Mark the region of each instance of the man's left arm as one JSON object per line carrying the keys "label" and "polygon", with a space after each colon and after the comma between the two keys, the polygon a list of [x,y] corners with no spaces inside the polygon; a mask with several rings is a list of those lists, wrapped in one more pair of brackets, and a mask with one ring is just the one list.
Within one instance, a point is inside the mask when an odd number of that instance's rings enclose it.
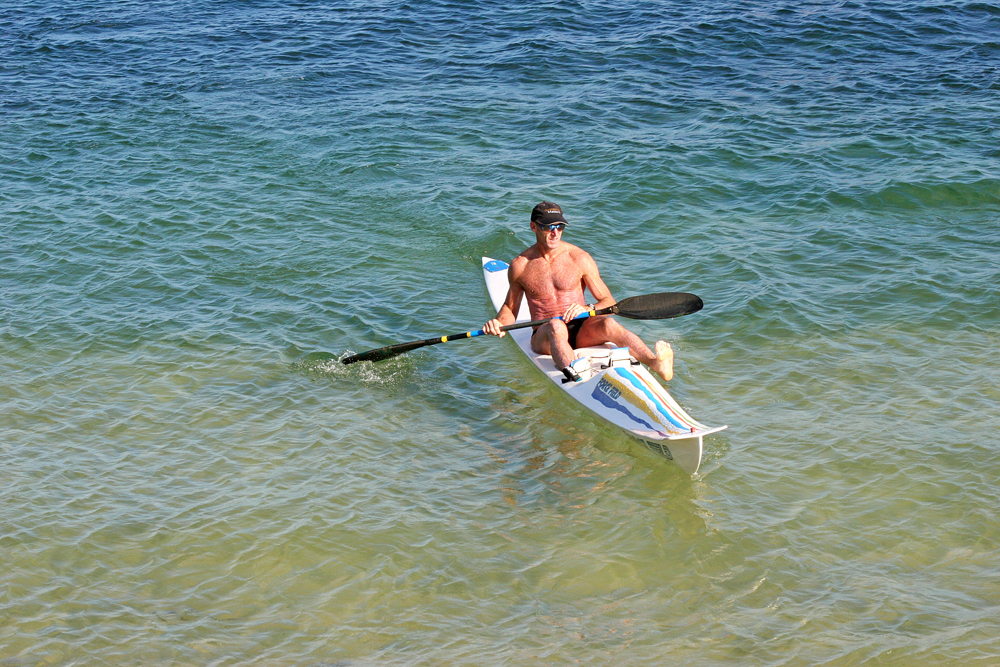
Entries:
{"label": "man's left arm", "polygon": [[569,307],[563,317],[566,322],[577,316],[590,310],[595,310],[613,305],[616,303],[614,298],[601,278],[596,264],[588,253],[581,251],[581,256],[578,260],[581,269],[583,286],[590,292],[595,301],[588,306],[573,304]]}
{"label": "man's left arm", "polygon": [[610,291],[601,278],[596,263],[589,254],[585,254],[583,262],[584,266],[583,277],[584,284],[594,298],[594,309],[598,309],[608,307],[615,304],[616,302]]}

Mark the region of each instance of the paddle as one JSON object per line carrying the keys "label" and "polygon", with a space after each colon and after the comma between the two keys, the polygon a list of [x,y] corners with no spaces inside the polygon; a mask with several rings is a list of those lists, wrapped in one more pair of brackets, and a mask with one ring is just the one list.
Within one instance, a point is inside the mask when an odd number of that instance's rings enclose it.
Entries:
{"label": "paddle", "polygon": [[[574,320],[600,315],[612,314],[632,319],[644,320],[673,318],[696,312],[704,307],[702,300],[694,294],[678,292],[670,292],[630,297],[609,307],[580,314]],[[361,361],[382,361],[421,347],[484,335],[484,330],[480,330],[387,346],[350,356],[342,360],[342,364],[350,364]],[[543,325],[552,318],[518,323],[501,327],[505,331]]]}

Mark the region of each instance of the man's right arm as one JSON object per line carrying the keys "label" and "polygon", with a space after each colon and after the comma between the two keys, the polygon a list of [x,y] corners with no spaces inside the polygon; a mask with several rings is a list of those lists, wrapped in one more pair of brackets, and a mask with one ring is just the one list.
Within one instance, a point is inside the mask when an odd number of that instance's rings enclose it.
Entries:
{"label": "man's right arm", "polygon": [[506,332],[502,331],[500,327],[509,325],[515,322],[524,293],[523,289],[517,281],[514,262],[508,270],[509,288],[505,300],[498,313],[496,318],[490,320],[483,327],[484,332],[488,334],[503,337]]}

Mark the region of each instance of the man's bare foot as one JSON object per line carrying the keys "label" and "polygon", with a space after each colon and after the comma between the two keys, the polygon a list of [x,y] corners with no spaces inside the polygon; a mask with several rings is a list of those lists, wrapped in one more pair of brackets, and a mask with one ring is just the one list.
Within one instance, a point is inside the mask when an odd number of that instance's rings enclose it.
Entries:
{"label": "man's bare foot", "polygon": [[655,348],[656,359],[648,364],[650,369],[658,374],[665,381],[671,380],[673,376],[673,350],[669,344],[661,340],[656,343]]}

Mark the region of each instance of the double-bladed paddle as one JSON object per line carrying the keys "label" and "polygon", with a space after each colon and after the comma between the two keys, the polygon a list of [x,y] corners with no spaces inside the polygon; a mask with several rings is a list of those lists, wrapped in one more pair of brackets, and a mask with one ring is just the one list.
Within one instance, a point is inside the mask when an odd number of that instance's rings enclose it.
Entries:
{"label": "double-bladed paddle", "polygon": [[[630,297],[611,306],[597,310],[592,310],[578,315],[574,320],[600,315],[610,314],[638,320],[667,319],[698,312],[703,306],[702,300],[694,294],[679,292],[670,292]],[[480,330],[392,345],[352,355],[343,359],[342,364],[350,364],[361,361],[382,361],[422,347],[484,335],[484,330]],[[554,318],[548,318],[527,322],[522,322],[501,327],[501,331],[540,326]]]}

